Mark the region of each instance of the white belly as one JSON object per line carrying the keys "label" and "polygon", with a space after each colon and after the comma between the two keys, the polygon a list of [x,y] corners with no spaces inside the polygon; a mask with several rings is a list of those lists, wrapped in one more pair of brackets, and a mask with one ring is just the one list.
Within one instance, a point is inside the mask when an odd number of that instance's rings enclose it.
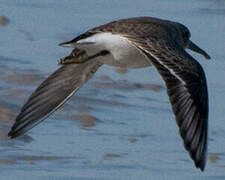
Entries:
{"label": "white belly", "polygon": [[89,55],[93,55],[103,50],[106,50],[110,52],[110,54],[103,57],[99,57],[99,60],[105,64],[112,66],[115,66],[125,68],[139,68],[149,66],[151,66],[151,63],[149,59],[138,49],[128,40],[124,37],[120,35],[116,35],[109,33],[97,33],[99,34],[92,35],[92,36],[85,39],[80,40],[75,44],[73,46],[86,50],[87,54]]}

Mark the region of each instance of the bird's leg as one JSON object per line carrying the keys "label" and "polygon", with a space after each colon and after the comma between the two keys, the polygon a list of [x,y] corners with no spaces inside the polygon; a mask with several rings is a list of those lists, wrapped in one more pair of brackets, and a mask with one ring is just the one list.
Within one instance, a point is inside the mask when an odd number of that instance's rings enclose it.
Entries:
{"label": "bird's leg", "polygon": [[83,50],[76,48],[71,52],[71,54],[70,55],[64,58],[60,59],[58,63],[59,65],[70,64],[76,64],[85,63],[83,62],[87,61],[88,57],[87,53]]}
{"label": "bird's leg", "polygon": [[101,56],[105,56],[109,54],[110,53],[106,50],[103,50],[93,55],[89,56],[87,54],[85,50],[81,50],[77,48],[75,48],[71,53],[70,55],[64,58],[60,59],[58,63],[59,65],[72,64],[80,64],[92,59],[96,59],[94,58]]}

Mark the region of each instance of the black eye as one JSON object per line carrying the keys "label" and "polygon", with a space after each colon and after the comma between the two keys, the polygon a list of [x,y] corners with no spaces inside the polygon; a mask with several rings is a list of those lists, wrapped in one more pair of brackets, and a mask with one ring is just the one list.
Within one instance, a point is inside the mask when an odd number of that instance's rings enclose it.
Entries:
{"label": "black eye", "polygon": [[190,33],[187,31],[185,31],[185,36],[188,40],[190,37]]}

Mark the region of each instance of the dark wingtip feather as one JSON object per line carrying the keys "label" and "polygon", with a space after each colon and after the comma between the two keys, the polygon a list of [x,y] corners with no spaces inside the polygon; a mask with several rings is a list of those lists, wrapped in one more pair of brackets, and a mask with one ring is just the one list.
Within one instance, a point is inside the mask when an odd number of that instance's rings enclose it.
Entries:
{"label": "dark wingtip feather", "polygon": [[28,128],[26,127],[21,127],[23,128],[20,127],[19,129],[19,125],[16,121],[15,123],[12,127],[8,134],[8,137],[12,139],[15,138],[16,138],[21,135],[28,131],[30,129],[35,125],[37,124],[35,124],[33,125]]}
{"label": "dark wingtip feather", "polygon": [[196,168],[199,168],[201,171],[202,173],[205,169],[206,163],[206,159],[204,158],[198,161],[194,161],[195,163]]}
{"label": "dark wingtip feather", "polygon": [[195,165],[197,166],[195,167],[200,168],[201,171],[203,172],[205,168],[205,163],[199,162],[201,163]]}
{"label": "dark wingtip feather", "polygon": [[12,134],[14,134],[12,130],[10,130],[9,134],[8,132],[8,137],[12,138],[16,137]]}
{"label": "dark wingtip feather", "polygon": [[20,134],[15,133],[12,131],[11,130],[8,134],[8,137],[12,139],[18,137]]}
{"label": "dark wingtip feather", "polygon": [[8,134],[8,137],[12,139],[17,137],[23,133],[19,131],[15,131],[15,127],[13,126]]}

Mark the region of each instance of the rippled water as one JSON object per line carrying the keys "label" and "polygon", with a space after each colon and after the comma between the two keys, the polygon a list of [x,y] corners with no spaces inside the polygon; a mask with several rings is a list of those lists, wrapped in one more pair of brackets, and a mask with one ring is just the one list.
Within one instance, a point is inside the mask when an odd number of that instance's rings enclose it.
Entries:
{"label": "rippled water", "polygon": [[[0,179],[9,180],[44,179],[75,179],[79,180],[132,179],[155,179],[159,180],[168,179],[188,180],[193,179],[211,179],[220,180],[225,178],[225,128],[224,124],[225,96],[225,85],[224,81],[225,71],[225,40],[225,1],[221,0],[173,0],[163,0],[159,1],[147,0],[122,1],[116,0],[112,1],[98,0],[55,1],[51,0],[45,1],[38,0],[34,1],[25,0],[17,1],[0,0],[0,19],[0,142]],[[178,21],[188,26],[192,33],[192,40],[211,55],[212,61],[205,61],[203,57],[193,53],[192,54],[202,65],[205,69],[208,81],[210,101],[208,162],[204,174],[195,168],[183,146],[166,93],[165,85],[154,68],[124,71],[105,66],[99,70],[93,78],[62,108],[24,136],[13,140],[8,139],[6,135],[21,107],[30,94],[45,77],[57,68],[57,60],[68,54],[71,50],[56,46],[60,42],[70,39],[92,27],[116,19],[135,16],[151,16]]]}

